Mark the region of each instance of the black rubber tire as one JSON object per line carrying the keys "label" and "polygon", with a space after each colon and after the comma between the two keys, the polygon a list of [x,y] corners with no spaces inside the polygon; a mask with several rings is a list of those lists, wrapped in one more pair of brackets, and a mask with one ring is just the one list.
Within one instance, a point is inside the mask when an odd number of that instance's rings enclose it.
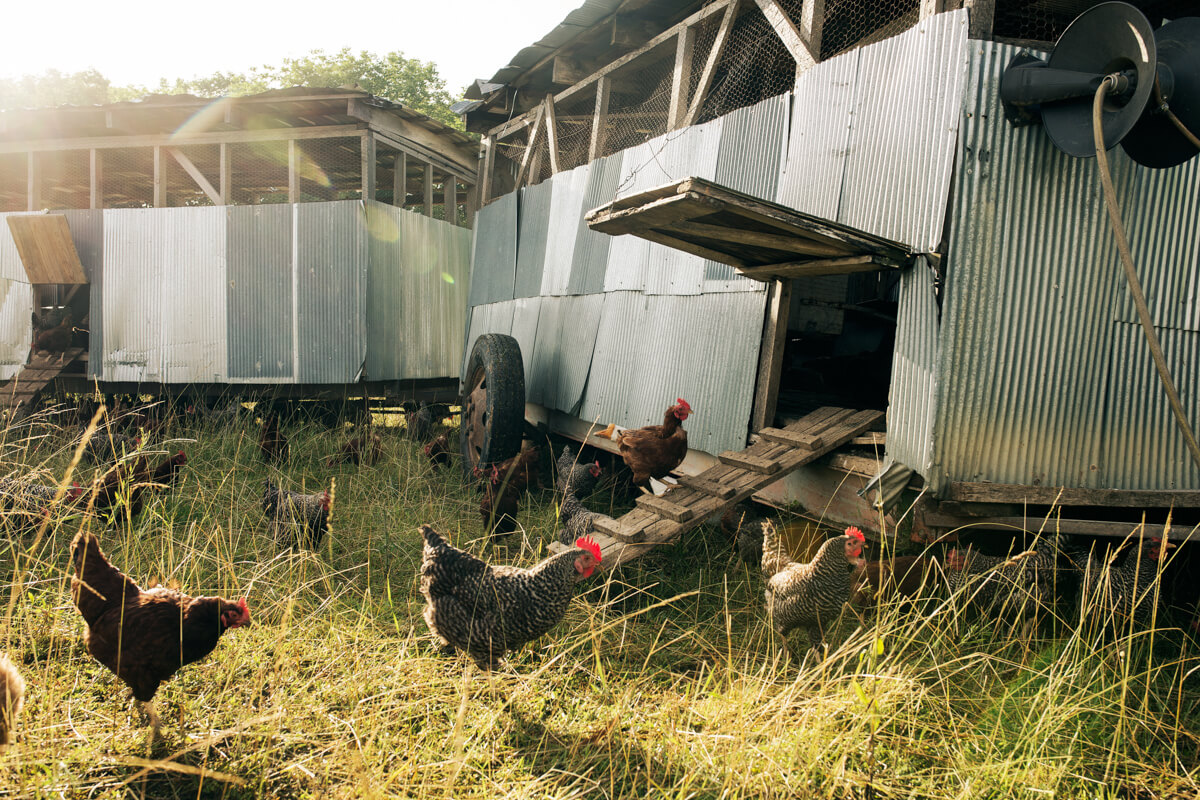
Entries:
{"label": "black rubber tire", "polygon": [[482,335],[476,340],[468,360],[463,387],[460,447],[464,472],[469,475],[475,466],[500,462],[517,454],[520,448],[524,427],[525,388],[523,362],[519,345],[511,336],[492,333]]}

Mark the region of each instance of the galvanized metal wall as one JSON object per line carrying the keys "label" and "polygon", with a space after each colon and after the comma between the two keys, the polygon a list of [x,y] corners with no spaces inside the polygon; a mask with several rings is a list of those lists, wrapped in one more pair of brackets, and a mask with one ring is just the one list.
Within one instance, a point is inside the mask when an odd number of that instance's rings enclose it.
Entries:
{"label": "galvanized metal wall", "polygon": [[228,376],[232,382],[259,383],[290,382],[295,378],[293,323],[293,213],[290,205],[227,206],[227,233],[228,273],[227,304]]}
{"label": "galvanized metal wall", "polygon": [[907,244],[917,251],[932,252],[940,242],[961,117],[961,101],[967,64],[967,12],[963,10],[930,16],[905,33],[828,60],[797,76],[785,169],[779,183],[777,202]]}
{"label": "galvanized metal wall", "polygon": [[95,378],[102,360],[103,346],[103,305],[100,290],[102,282],[104,230],[104,217],[102,209],[86,210],[67,210],[60,212],[66,217],[73,241],[89,283],[89,298],[87,326],[89,331],[89,358],[86,377]]}
{"label": "galvanized metal wall", "polygon": [[369,262],[366,302],[367,353],[366,374],[370,380],[437,378],[455,375],[461,360],[464,342],[470,265],[471,230],[373,201],[366,203]]}
{"label": "galvanized metal wall", "polygon": [[469,295],[469,307],[474,307],[513,299],[516,269],[518,224],[517,213],[518,193],[514,192],[498,198],[477,212],[474,221],[474,235],[472,251],[472,270]]}
{"label": "galvanized metal wall", "polygon": [[934,292],[934,275],[925,257],[919,257],[914,266],[901,274],[898,315],[892,365],[891,386],[887,416],[887,456],[922,474],[928,474],[932,464],[932,433],[936,414],[939,314]]}
{"label": "galvanized metal wall", "polygon": [[[1058,152],[1040,127],[1014,129],[1005,122],[997,100],[999,78],[1016,47],[973,41],[955,193],[940,348],[933,468],[927,477],[935,487],[951,480],[1137,489],[1195,488],[1200,476],[1183,449],[1138,330],[1103,208],[1095,160],[1073,159]],[[1196,163],[1160,172],[1137,167],[1117,148],[1111,156],[1119,198],[1163,345],[1193,424],[1200,423],[1200,359],[1196,358],[1197,201],[1200,185]]]}
{"label": "galvanized metal wall", "polygon": [[9,380],[18,373],[27,360],[32,342],[32,329],[33,293],[5,218],[14,214],[0,214],[0,380]]}
{"label": "galvanized metal wall", "polygon": [[360,379],[366,355],[365,304],[368,254],[365,213],[361,201],[349,200],[327,203],[300,203],[293,206],[295,231],[294,292],[294,327],[297,381],[303,383],[350,383]]}

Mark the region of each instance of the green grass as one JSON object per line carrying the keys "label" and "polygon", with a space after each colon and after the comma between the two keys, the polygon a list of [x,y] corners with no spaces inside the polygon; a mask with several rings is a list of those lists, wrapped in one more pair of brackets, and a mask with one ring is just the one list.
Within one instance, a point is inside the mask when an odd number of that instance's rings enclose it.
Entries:
{"label": "green grass", "polygon": [[[168,433],[184,441],[190,459],[179,488],[151,504],[134,527],[112,529],[61,516],[44,532],[0,533],[0,588],[5,589],[0,645],[21,667],[29,686],[15,746],[0,754],[0,797],[338,798],[647,797],[682,798],[819,797],[1025,798],[1192,797],[1197,792],[1200,668],[1196,644],[1176,629],[1114,641],[1075,636],[1065,625],[1053,636],[1022,641],[963,615],[954,602],[936,599],[916,610],[883,605],[865,624],[848,614],[825,661],[789,664],[765,624],[760,577],[738,561],[723,533],[707,525],[617,571],[586,582],[562,623],[489,676],[460,659],[440,657],[420,616],[418,524],[429,523],[455,542],[494,561],[531,565],[554,537],[554,495],[546,489],[522,505],[523,530],[489,551],[484,545],[475,492],[456,469],[435,473],[401,429],[384,429],[384,457],[374,467],[322,466],[347,434],[313,426],[291,425],[292,461],[282,472],[263,465],[257,451],[257,429],[249,418]],[[127,692],[82,646],[83,623],[70,600],[66,548],[81,524],[92,524],[112,561],[144,585],[152,576],[194,594],[248,595],[255,625],[225,635],[213,654],[163,685],[157,700],[166,739],[151,752]],[[337,480],[332,532],[318,553],[280,553],[266,531],[259,503],[263,478],[283,473],[286,486],[311,491]],[[62,475],[74,454],[66,435],[37,426],[7,433],[0,472]],[[589,499],[590,507],[623,509],[603,492]]]}

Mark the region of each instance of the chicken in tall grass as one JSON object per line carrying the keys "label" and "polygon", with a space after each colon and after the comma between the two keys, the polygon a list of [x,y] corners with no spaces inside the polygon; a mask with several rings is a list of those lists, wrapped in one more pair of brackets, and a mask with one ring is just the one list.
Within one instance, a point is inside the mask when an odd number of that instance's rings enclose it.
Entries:
{"label": "chicken in tall grass", "polygon": [[25,688],[25,682],[17,668],[4,653],[0,653],[0,748],[13,743],[13,732],[16,726],[16,719],[22,708]]}
{"label": "chicken in tall grass", "polygon": [[284,548],[297,548],[305,546],[312,550],[317,550],[329,528],[329,516],[332,504],[332,494],[328,491],[306,494],[279,489],[268,478],[264,483],[262,506],[272,535],[278,545]]}
{"label": "chicken in tall grass", "polygon": [[1094,552],[1089,552],[1081,586],[1081,595],[1083,607],[1083,622],[1098,620],[1103,627],[1119,633],[1149,627],[1154,617],[1159,597],[1157,577],[1161,562],[1175,545],[1156,537],[1140,540],[1134,550],[1125,554],[1123,562],[1117,563]]}

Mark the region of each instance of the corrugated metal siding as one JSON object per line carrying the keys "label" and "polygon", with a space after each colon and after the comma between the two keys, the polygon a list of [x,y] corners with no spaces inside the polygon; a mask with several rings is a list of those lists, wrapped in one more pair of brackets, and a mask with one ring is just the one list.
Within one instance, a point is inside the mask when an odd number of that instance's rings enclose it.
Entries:
{"label": "corrugated metal siding", "polygon": [[[1114,399],[1109,375],[1116,371],[1144,372],[1150,359],[1144,346],[1117,348],[1113,320],[1121,318],[1126,289],[1101,200],[1095,161],[1065,157],[1055,149],[1040,127],[1013,129],[1004,120],[997,100],[999,76],[1018,48],[973,41],[960,165],[957,175],[941,341],[932,484],[936,488],[946,480],[973,480],[1095,488],[1168,488],[1159,482],[1174,479],[1171,450],[1147,451],[1137,459],[1111,457],[1110,437],[1164,443],[1174,436],[1160,388],[1142,396],[1140,404]],[[1155,195],[1134,203],[1135,173],[1142,173],[1117,149],[1111,157],[1119,197],[1129,227],[1164,223],[1163,210],[1193,203],[1198,185],[1174,178],[1136,175],[1161,187]],[[1148,285],[1166,285],[1161,270],[1180,261],[1195,240],[1181,225],[1176,236],[1148,237],[1137,267]],[[1196,385],[1194,367],[1177,380],[1186,392]],[[1166,251],[1148,250],[1150,240],[1161,242]],[[1151,306],[1164,309],[1162,299],[1151,295]],[[1168,352],[1168,359],[1180,364],[1180,353]],[[1194,486],[1200,477],[1193,467],[1189,479]],[[1181,339],[1162,328],[1163,339]],[[1125,418],[1113,419],[1118,404]]]}
{"label": "corrugated metal siding", "polygon": [[589,177],[582,207],[583,212],[577,221],[577,231],[568,287],[568,294],[586,294],[602,292],[610,247],[614,237],[590,230],[584,217],[587,212],[612,200],[621,177],[623,158],[623,152],[597,160],[588,165]]}
{"label": "corrugated metal siding", "polygon": [[105,261],[102,309],[105,325],[102,361],[104,378],[109,381],[160,381],[163,301],[162,263],[168,226],[165,212],[175,210],[185,213],[192,209],[114,209],[105,211]]}
{"label": "corrugated metal siding", "polygon": [[227,378],[227,335],[226,270],[227,218],[223,207],[156,209],[143,216],[143,222],[156,229],[151,235],[159,241],[158,281],[162,288],[160,350],[161,355],[160,380],[169,383],[220,383]]}
{"label": "corrugated metal siding", "polygon": [[33,294],[9,228],[4,218],[15,214],[0,214],[0,337],[0,380],[8,380],[18,373],[27,360],[32,342],[32,331],[31,316],[33,309]]}
{"label": "corrugated metal siding", "polygon": [[475,306],[470,309],[470,320],[468,333],[466,338],[467,346],[462,353],[462,366],[460,370],[460,381],[465,379],[466,363],[476,340],[480,336],[486,333],[499,333],[507,335],[512,335],[515,300],[509,300],[502,302],[485,305]]}
{"label": "corrugated metal siding", "polygon": [[89,333],[89,358],[86,377],[100,380],[103,360],[103,314],[102,291],[104,223],[102,209],[88,210],[68,210],[61,212],[66,216],[73,241],[89,283],[88,329]]}
{"label": "corrugated metal siding", "polygon": [[348,383],[358,380],[365,360],[365,296],[368,257],[363,206],[360,201],[350,200],[327,203],[301,203],[293,206],[295,231],[294,269],[295,283],[296,376],[299,383]]}
{"label": "corrugated metal siding", "polygon": [[689,401],[696,411],[687,423],[689,446],[710,453],[745,447],[752,401],[765,304],[765,293],[727,293],[695,296],[645,295],[634,291],[605,294],[588,386],[579,416],[585,420],[631,427],[660,423],[664,410],[680,396]]}
{"label": "corrugated metal siding", "polygon": [[293,213],[291,205],[226,206],[227,221],[228,283],[227,297],[228,319],[229,378],[234,381],[263,382],[291,382],[294,377],[292,234]]}
{"label": "corrugated metal siding", "polygon": [[516,264],[515,297],[531,297],[540,295],[547,248],[547,238],[555,190],[555,181],[549,180],[535,186],[522,188],[518,193],[518,234],[516,254]]}
{"label": "corrugated metal siding", "polygon": [[919,251],[933,251],[940,241],[958,133],[966,58],[967,11],[957,11],[931,16],[903,34],[852,51],[808,70],[797,79],[786,169],[779,186],[778,202],[901,242]]}
{"label": "corrugated metal siding", "polygon": [[532,357],[535,349],[539,325],[541,307],[544,299],[539,296],[529,298],[520,298],[512,302],[513,312],[511,331],[511,335],[517,342],[520,348],[527,390],[533,379]]}
{"label": "corrugated metal siding", "polygon": [[543,298],[540,309],[535,343],[532,352],[525,356],[531,362],[530,377],[526,387],[529,401],[569,413],[577,412],[587,384],[604,298],[602,294],[584,296]]}
{"label": "corrugated metal siding", "polygon": [[[1120,488],[1195,489],[1200,477],[1176,424],[1156,370],[1147,353],[1147,345],[1139,323],[1115,322],[1105,422],[1104,452],[1101,472],[1108,477],[1105,485]],[[1200,420],[1200,332],[1159,328],[1158,333],[1168,365],[1178,389],[1185,414],[1195,427]]]}
{"label": "corrugated metal siding", "polygon": [[548,229],[545,242],[544,265],[541,284],[535,292],[545,296],[568,294],[576,242],[585,209],[584,202],[590,180],[590,166],[586,165],[556,175],[548,183],[553,183],[553,201],[548,210]]}
{"label": "corrugated metal siding", "polygon": [[474,235],[469,300],[472,307],[513,299],[517,256],[517,192],[512,192],[497,199],[478,211],[474,220]]}
{"label": "corrugated metal siding", "polygon": [[893,357],[887,424],[887,456],[922,474],[927,474],[931,468],[933,424],[936,416],[936,405],[938,341],[938,310],[934,292],[934,276],[925,259],[919,256],[914,266],[901,274],[896,336]]}

